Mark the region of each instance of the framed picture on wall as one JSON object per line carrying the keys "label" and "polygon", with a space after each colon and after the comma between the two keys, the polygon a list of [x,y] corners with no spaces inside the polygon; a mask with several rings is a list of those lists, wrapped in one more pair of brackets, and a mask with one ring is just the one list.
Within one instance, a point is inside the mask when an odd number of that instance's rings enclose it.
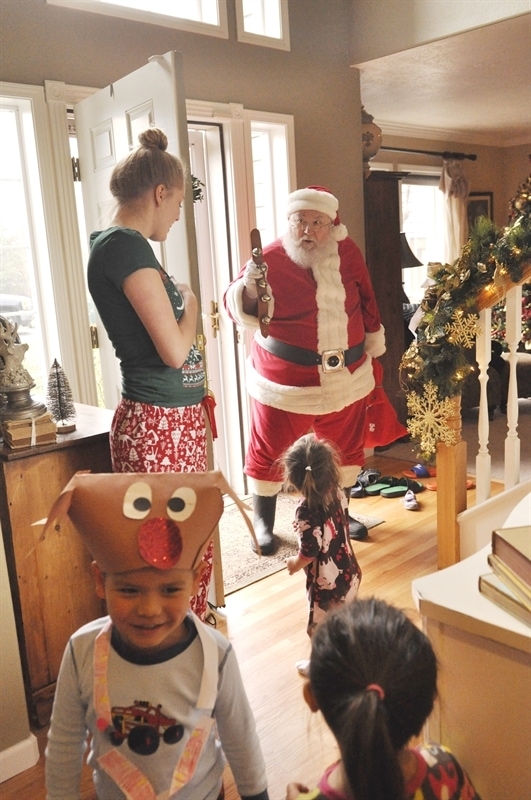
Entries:
{"label": "framed picture on wall", "polygon": [[467,202],[467,216],[469,228],[472,228],[478,218],[484,216],[491,220],[493,219],[493,192],[472,192],[468,195]]}

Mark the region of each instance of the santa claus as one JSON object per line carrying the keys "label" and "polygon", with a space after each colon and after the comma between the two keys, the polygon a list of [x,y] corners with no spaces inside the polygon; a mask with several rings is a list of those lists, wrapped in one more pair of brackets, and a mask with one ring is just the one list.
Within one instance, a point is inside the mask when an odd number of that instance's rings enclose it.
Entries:
{"label": "santa claus", "polygon": [[[278,458],[296,439],[312,430],[317,436],[333,442],[341,451],[343,484],[347,493],[355,482],[363,464],[366,429],[366,399],[374,387],[372,359],[385,353],[385,337],[368,271],[360,251],[339,219],[337,198],[324,187],[311,186],[290,193],[287,204],[288,231],[283,237],[264,248],[263,256],[267,266],[267,289],[259,291],[268,299],[268,336],[261,335],[258,317],[258,294],[262,273],[253,261],[247,263],[225,293],[224,304],[235,324],[255,331],[247,373],[247,388],[253,402],[250,437],[245,466],[253,494],[255,529],[263,555],[272,554],[277,546],[273,531],[277,496],[282,484]],[[351,519],[350,538],[363,538],[367,530]]]}

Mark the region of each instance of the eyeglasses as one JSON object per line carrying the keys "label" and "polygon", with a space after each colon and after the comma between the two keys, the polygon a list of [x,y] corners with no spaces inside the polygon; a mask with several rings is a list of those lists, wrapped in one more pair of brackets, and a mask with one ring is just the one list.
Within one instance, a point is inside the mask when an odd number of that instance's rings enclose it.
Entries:
{"label": "eyeglasses", "polygon": [[325,228],[330,226],[332,222],[325,222],[319,218],[312,221],[305,220],[299,217],[295,217],[288,222],[292,228],[307,232],[316,233]]}

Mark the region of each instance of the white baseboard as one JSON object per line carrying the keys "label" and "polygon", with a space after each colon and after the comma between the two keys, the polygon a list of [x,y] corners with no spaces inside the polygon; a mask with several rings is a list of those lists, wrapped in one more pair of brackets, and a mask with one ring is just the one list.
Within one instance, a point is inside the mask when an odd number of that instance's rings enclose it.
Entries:
{"label": "white baseboard", "polygon": [[39,750],[37,738],[31,732],[28,738],[8,748],[0,753],[0,783],[1,783],[28,769],[36,764],[39,759]]}

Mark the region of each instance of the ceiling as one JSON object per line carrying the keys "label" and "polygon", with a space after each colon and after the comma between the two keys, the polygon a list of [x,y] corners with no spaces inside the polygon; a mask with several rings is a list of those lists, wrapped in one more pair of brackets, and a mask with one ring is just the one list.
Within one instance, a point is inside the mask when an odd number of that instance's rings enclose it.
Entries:
{"label": "ceiling", "polygon": [[509,146],[531,142],[531,14],[526,14],[371,61],[355,65],[361,72],[361,98],[365,109],[388,134],[407,135],[488,145]]}

